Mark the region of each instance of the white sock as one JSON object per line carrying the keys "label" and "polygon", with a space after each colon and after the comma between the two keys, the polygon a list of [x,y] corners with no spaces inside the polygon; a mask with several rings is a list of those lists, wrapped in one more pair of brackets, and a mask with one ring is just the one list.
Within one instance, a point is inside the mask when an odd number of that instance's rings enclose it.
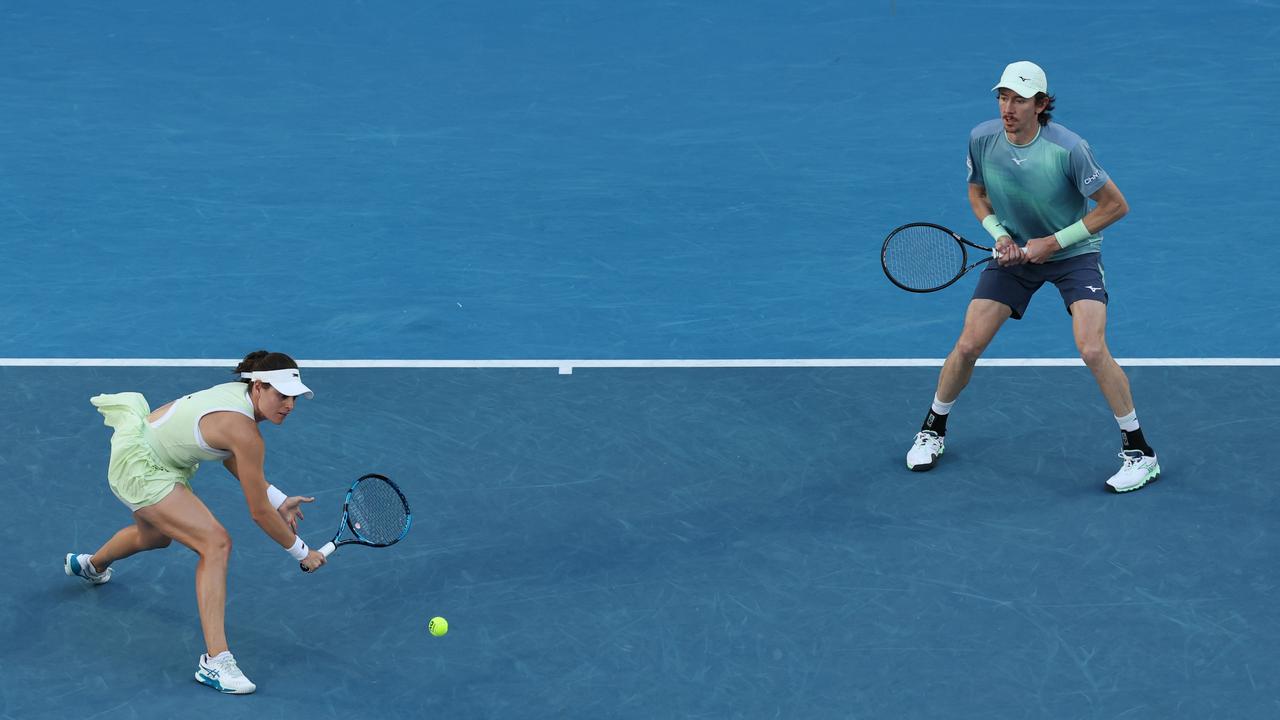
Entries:
{"label": "white sock", "polygon": [[209,662],[213,662],[223,658],[225,656],[230,658],[230,654],[229,650],[225,650],[215,656],[211,657],[206,655]]}
{"label": "white sock", "polygon": [[939,400],[936,393],[930,410],[936,415],[944,415],[948,414],[955,403],[955,400],[945,403]]}
{"label": "white sock", "polygon": [[85,565],[92,575],[100,575],[101,573],[93,564],[91,560],[91,556],[85,556]]}
{"label": "white sock", "polygon": [[1115,418],[1121,430],[1127,432],[1132,432],[1140,428],[1135,409],[1124,416],[1116,416]]}

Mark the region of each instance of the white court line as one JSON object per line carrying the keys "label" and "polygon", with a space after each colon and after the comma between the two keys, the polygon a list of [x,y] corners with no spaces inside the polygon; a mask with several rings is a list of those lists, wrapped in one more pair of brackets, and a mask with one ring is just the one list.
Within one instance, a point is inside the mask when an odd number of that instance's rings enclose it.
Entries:
{"label": "white court line", "polygon": [[[909,367],[940,367],[944,360],[925,358],[874,358],[818,359],[549,359],[469,360],[357,359],[346,360],[324,359],[299,360],[299,366],[308,368],[556,368],[560,374],[571,374],[575,368],[783,368],[858,367],[898,368]],[[0,358],[0,367],[234,367],[240,359],[94,358]],[[1117,360],[1122,366],[1173,367],[1280,367],[1280,358],[1130,358]],[[1084,363],[1078,358],[985,358],[978,361],[979,366],[1004,367],[1081,367]]]}

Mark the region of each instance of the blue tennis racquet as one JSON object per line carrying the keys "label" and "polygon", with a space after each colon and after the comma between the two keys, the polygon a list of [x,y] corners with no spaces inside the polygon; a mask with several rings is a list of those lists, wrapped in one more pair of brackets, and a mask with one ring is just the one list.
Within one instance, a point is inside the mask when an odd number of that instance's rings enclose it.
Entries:
{"label": "blue tennis racquet", "polygon": [[406,536],[412,524],[412,513],[403,492],[387,477],[377,474],[366,474],[355,481],[346,494],[338,530],[332,540],[317,550],[326,558],[342,545],[357,544],[373,547],[387,547],[396,543]]}

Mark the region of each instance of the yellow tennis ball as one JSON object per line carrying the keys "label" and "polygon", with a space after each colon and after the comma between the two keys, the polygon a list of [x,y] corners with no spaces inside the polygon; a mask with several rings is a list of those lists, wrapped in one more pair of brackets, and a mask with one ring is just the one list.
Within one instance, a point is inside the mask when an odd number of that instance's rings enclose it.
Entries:
{"label": "yellow tennis ball", "polygon": [[448,623],[445,618],[436,616],[429,621],[428,626],[429,632],[436,637],[443,636],[448,632]]}

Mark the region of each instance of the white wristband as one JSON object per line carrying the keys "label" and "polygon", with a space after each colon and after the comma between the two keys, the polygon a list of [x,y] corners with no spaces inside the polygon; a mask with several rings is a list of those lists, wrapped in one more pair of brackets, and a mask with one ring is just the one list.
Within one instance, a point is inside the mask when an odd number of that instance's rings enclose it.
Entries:
{"label": "white wristband", "polygon": [[286,494],[281,491],[273,485],[269,484],[267,489],[267,493],[269,500],[273,507],[278,510],[287,498]]}
{"label": "white wristband", "polygon": [[296,536],[293,545],[286,550],[295,560],[302,561],[306,559],[310,551],[308,547],[302,539]]}
{"label": "white wristband", "polygon": [[995,214],[989,214],[982,221],[982,225],[995,241],[999,241],[1001,237],[1010,235],[1007,229],[1002,226]]}

